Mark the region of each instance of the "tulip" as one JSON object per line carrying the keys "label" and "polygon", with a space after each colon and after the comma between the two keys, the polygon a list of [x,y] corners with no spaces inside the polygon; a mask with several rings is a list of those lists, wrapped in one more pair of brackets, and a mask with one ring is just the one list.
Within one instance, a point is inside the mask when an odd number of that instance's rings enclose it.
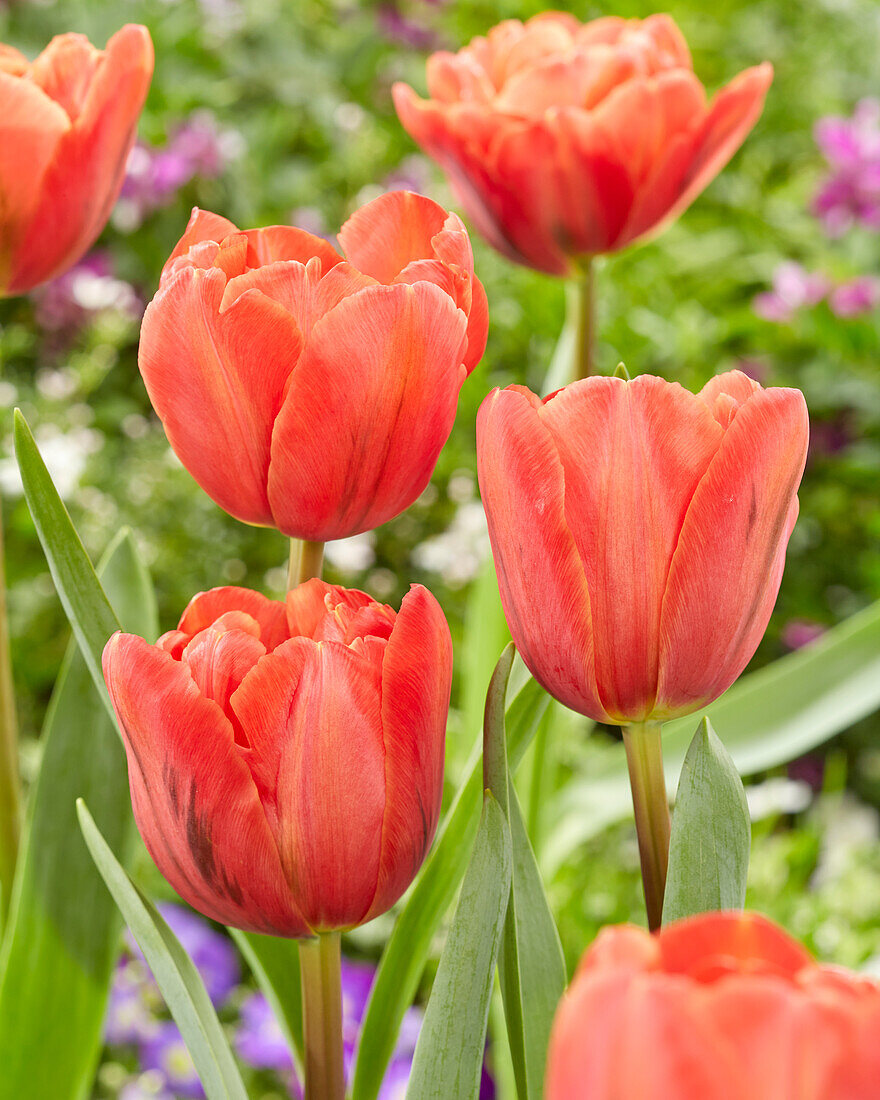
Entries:
{"label": "tulip", "polygon": [[23,293],[70,268],[84,254],[102,230],[122,186],[127,157],[135,138],[137,121],[148,91],[153,68],[153,49],[148,31],[142,26],[126,25],[110,39],[104,51],[94,48],[82,34],[57,35],[32,64],[14,48],[0,44],[0,296]]}
{"label": "tulip", "polygon": [[791,389],[762,387],[739,371],[716,376],[696,395],[657,377],[595,377],[576,382],[542,401],[522,386],[493,391],[482,404],[477,421],[479,479],[506,617],[513,639],[534,677],[559,701],[596,721],[625,725],[670,719],[696,711],[721,694],[743,670],[762,637],[778,593],[788,540],[798,513],[797,491],[807,455],[808,417],[802,393]]}
{"label": "tulip", "polygon": [[659,230],[685,210],[733,156],[758,118],[773,74],[769,63],[742,72],[708,103],[704,87],[694,73],[687,43],[669,15],[654,15],[644,20],[604,17],[582,25],[572,14],[548,11],[525,22],[506,20],[456,54],[440,51],[429,58],[427,72],[429,98],[423,101],[405,83],[393,86],[394,101],[401,122],[418,144],[442,167],[468,216],[493,247],[515,262],[555,275],[572,275],[590,256],[619,250]]}
{"label": "tulip", "polygon": [[546,1100],[782,1100],[876,1100],[880,1078],[880,986],[845,970],[817,965],[807,952],[785,932],[758,914],[710,913],[672,924],[653,936],[633,926],[606,927],[586,953],[571,986],[558,1007],[550,1041],[546,1086]]}
{"label": "tulip", "polygon": [[514,641],[534,677],[557,699],[593,720],[621,725],[630,776],[649,927],[660,926],[667,869],[670,826],[661,750],[661,722],[700,709],[727,689],[751,658],[764,632],[779,589],[787,544],[798,513],[797,491],[807,455],[808,417],[802,393],[788,389],[765,389],[736,370],[713,378],[697,396],[657,377],[593,377],[573,383],[542,401],[522,386],[493,391],[482,404],[477,421],[479,479],[505,614]]}
{"label": "tulip", "polygon": [[312,579],[289,592],[286,604],[240,588],[217,588],[194,597],[176,628],[153,645],[134,635],[117,633],[108,641],[103,658],[104,674],[126,747],[135,820],[153,860],[180,896],[205,916],[236,928],[291,938],[354,927],[387,910],[404,892],[419,868],[435,833],[441,802],[445,728],[451,681],[451,639],[441,609],[427,590],[414,584],[397,613],[366,595]]}
{"label": "tulip", "polygon": [[227,219],[197,210],[163,271],[160,287],[144,317],[138,362],[150,397],[178,457],[211,498],[232,515],[248,523],[277,527],[288,536],[317,542],[346,537],[376,527],[402,512],[425,488],[454,421],[459,390],[485,348],[488,319],[485,292],[473,272],[472,248],[461,220],[427,198],[403,191],[386,194],[358,210],[338,233],[347,261],[326,241],[295,228],[278,226],[240,233]]}

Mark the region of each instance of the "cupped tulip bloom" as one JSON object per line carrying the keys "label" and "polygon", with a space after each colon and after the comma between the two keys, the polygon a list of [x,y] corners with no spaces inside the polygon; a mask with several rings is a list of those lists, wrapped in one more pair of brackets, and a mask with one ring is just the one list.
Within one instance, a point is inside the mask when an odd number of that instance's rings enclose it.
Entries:
{"label": "cupped tulip bloom", "polygon": [[311,579],[290,592],[286,604],[245,589],[219,588],[195,596],[177,626],[153,645],[134,635],[117,633],[108,641],[103,658],[104,674],[126,747],[135,820],[153,860],[181,897],[204,915],[236,928],[290,937],[356,926],[387,910],[403,893],[420,867],[436,829],[442,793],[445,729],[450,693],[452,658],[450,632],[438,603],[425,588],[414,584],[397,612],[361,593]]}
{"label": "cupped tulip bloom", "polygon": [[127,157],[135,138],[138,119],[148,91],[153,69],[153,47],[146,27],[127,24],[108,41],[105,51],[94,48],[82,34],[57,35],[33,63],[11,46],[0,44],[0,296],[23,293],[68,269],[84,254],[102,230],[121,189]]}
{"label": "cupped tulip bloom", "polygon": [[634,926],[606,927],[585,955],[572,984],[557,1008],[548,1055],[545,1100],[867,1100],[876,1100],[880,1078],[880,986],[851,972],[820,965],[780,928],[754,913],[710,913],[671,924],[654,936]]}
{"label": "cupped tulip bloom", "polygon": [[296,228],[279,226],[242,232],[224,218],[197,210],[163,271],[159,291],[147,309],[142,326],[139,363],[150,399],[181,462],[218,505],[244,522],[276,527],[288,536],[319,541],[346,537],[378,526],[405,510],[425,488],[453,424],[460,387],[483,353],[489,321],[485,293],[474,273],[471,243],[459,218],[425,197],[393,191],[358,209],[337,235],[347,261],[326,241]]}
{"label": "cupped tulip bloom", "polygon": [[739,371],[716,376],[696,395],[657,377],[592,377],[572,384],[543,400],[519,385],[492,392],[482,404],[477,421],[478,472],[504,609],[514,642],[535,678],[562,703],[595,720],[623,725],[690,714],[720,695],[744,669],[763,635],[779,589],[788,540],[798,514],[797,492],[807,453],[808,417],[803,395],[795,389],[763,388]]}
{"label": "cupped tulip bloom", "polygon": [[491,245],[512,260],[554,275],[572,275],[579,259],[619,250],[657,231],[684,211],[729,161],[759,117],[773,73],[769,63],[745,70],[708,102],[680,30],[668,15],[653,15],[644,20],[607,16],[582,25],[571,13],[547,12],[524,23],[508,19],[455,54],[443,51],[430,56],[427,69],[428,99],[422,101],[408,85],[396,84],[392,92],[399,119],[413,138],[445,171],[467,215]]}

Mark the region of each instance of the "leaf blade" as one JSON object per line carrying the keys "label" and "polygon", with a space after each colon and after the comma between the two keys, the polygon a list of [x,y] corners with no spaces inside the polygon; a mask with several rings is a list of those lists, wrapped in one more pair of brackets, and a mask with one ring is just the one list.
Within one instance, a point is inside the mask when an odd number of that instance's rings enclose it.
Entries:
{"label": "leaf blade", "polygon": [[[89,1095],[100,1048],[109,981],[119,948],[121,919],[94,866],[76,826],[75,799],[79,794],[96,800],[99,821],[113,848],[123,856],[134,833],[125,758],[115,726],[104,711],[75,640],[71,640],[46,716],[42,734],[43,754],[39,776],[31,794],[25,845],[20,858],[14,901],[0,962],[0,1100],[12,1100],[23,1095],[50,1096],[55,1100],[83,1100]],[[98,570],[125,627],[151,639],[157,632],[157,613],[148,575],[139,560],[129,531],[121,531],[108,548]]]}
{"label": "leaf blade", "polygon": [[478,831],[458,905],[427,1007],[416,1048],[406,1100],[477,1100],[495,967],[510,887],[512,858],[509,833],[504,815],[491,793],[486,792]]}
{"label": "leaf blade", "polygon": [[113,713],[101,668],[101,655],[108,639],[121,626],[101,586],[90,560],[48,472],[24,416],[16,408],[14,418],[14,444],[26,499],[60,599],[103,703],[112,719]]}
{"label": "leaf blade", "polygon": [[683,762],[672,822],[667,883],[663,909],[663,924],[703,912],[721,910],[740,910],[744,908],[751,838],[751,824],[743,784],[732,760],[707,719],[702,718]]}
{"label": "leaf blade", "polygon": [[84,802],[80,799],[76,802],[80,828],[97,867],[152,971],[161,992],[189,1050],[209,1100],[247,1100],[247,1094],[220,1024],[198,971],[160,914],[123,869],[104,840]]}

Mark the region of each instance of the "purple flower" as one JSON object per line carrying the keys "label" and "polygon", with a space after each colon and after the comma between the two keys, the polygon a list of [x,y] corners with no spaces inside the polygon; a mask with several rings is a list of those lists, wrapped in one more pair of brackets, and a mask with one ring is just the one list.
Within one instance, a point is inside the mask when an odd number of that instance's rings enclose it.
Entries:
{"label": "purple flower", "polygon": [[773,274],[773,291],[757,295],[752,305],[756,313],[766,320],[776,322],[789,322],[798,310],[814,306],[828,294],[830,287],[828,279],[821,274],[808,272],[802,265],[793,261],[787,261],[777,266]]}
{"label": "purple flower", "polygon": [[173,1094],[164,1087],[165,1083],[163,1076],[155,1071],[150,1071],[130,1081],[119,1092],[118,1100],[176,1100]]}
{"label": "purple flower", "polygon": [[203,1100],[205,1093],[191,1057],[176,1024],[172,1021],[165,1021],[158,1024],[154,1034],[140,1045],[140,1056],[142,1069],[157,1071],[163,1075],[171,1092],[180,1097]]}
{"label": "purple flower", "polygon": [[390,41],[403,46],[419,50],[436,50],[440,44],[439,38],[435,30],[404,15],[392,4],[384,4],[378,8],[376,16],[378,28],[381,34]]}
{"label": "purple flower", "polygon": [[788,777],[793,780],[797,780],[807,783],[815,793],[821,792],[824,783],[825,765],[825,757],[816,753],[811,753],[796,759],[788,764],[786,769]]}
{"label": "purple flower", "polygon": [[[162,902],[157,907],[186,952],[190,957],[201,975],[212,1003],[218,1007],[223,1005],[240,980],[241,972],[237,952],[231,940],[224,934],[215,930],[205,919],[179,904]],[[132,942],[132,951],[143,961],[143,956],[138,946]]]}
{"label": "purple flower", "polygon": [[86,256],[66,272],[33,292],[36,319],[41,328],[48,332],[72,335],[95,315],[105,310],[114,310],[135,319],[139,318],[143,311],[143,303],[131,285],[114,277],[109,253],[97,251]]}
{"label": "purple flower", "polygon": [[385,191],[400,190],[405,190],[425,194],[431,181],[431,173],[430,162],[424,157],[418,154],[413,154],[404,158],[397,167],[381,182]]}
{"label": "purple flower", "polygon": [[293,1059],[285,1036],[265,996],[259,991],[247,997],[241,1006],[240,1023],[235,1034],[235,1047],[241,1059],[255,1068],[272,1070],[285,1073],[292,1073],[294,1069]]}
{"label": "purple flower", "polygon": [[826,232],[833,237],[840,236],[856,223],[874,230],[880,229],[880,100],[864,99],[856,107],[851,118],[831,116],[819,120],[815,128],[815,138],[831,169],[830,173],[825,177],[813,202],[813,211],[822,221]]}
{"label": "purple flower", "polygon": [[829,420],[811,420],[808,453],[808,460],[812,461],[818,458],[837,454],[844,450],[853,440],[857,433],[852,409],[845,408],[834,414]]}
{"label": "purple flower", "polygon": [[118,228],[128,232],[138,228],[148,214],[170,202],[180,189],[196,177],[213,178],[220,174],[227,163],[242,152],[242,138],[236,131],[220,131],[212,114],[206,111],[196,111],[184,122],[173,129],[166,144],[160,148],[139,140],[130,153],[121,194],[114,213],[114,221]]}
{"label": "purple flower", "polygon": [[405,1100],[407,1085],[412,1071],[412,1062],[411,1058],[395,1058],[390,1062],[378,1094],[378,1100]]}
{"label": "purple flower", "polygon": [[797,650],[813,642],[824,634],[826,628],[820,624],[807,620],[791,620],[784,627],[782,633],[783,644],[791,650]]}
{"label": "purple flower", "polygon": [[834,314],[840,318],[851,318],[873,311],[880,303],[880,279],[866,275],[857,277],[839,284],[834,288],[829,297],[829,305]]}
{"label": "purple flower", "polygon": [[139,960],[129,958],[120,960],[115,970],[110,990],[104,1028],[104,1038],[106,1043],[113,1046],[140,1043],[153,1034],[157,1025],[150,1003],[150,983],[143,966]]}

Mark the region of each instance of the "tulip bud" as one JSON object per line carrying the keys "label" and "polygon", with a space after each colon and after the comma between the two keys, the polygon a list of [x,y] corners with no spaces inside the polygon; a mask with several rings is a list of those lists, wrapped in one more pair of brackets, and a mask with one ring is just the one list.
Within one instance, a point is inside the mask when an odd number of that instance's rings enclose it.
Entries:
{"label": "tulip bud", "polygon": [[448,625],[433,595],[414,584],[397,613],[364,594],[313,579],[289,592],[286,605],[246,589],[218,588],[194,597],[177,627],[153,645],[134,635],[116,633],[104,649],[103,670],[127,751],[132,800],[138,828],[156,865],[181,896],[204,915],[235,928],[291,937],[356,926],[387,910],[404,892],[421,865],[437,827],[442,791],[445,730],[451,683],[452,655]]}
{"label": "tulip bud", "polygon": [[482,404],[477,422],[479,479],[505,613],[514,642],[534,677],[561,702],[594,720],[618,724],[664,720],[694,712],[721,694],[743,670],[762,637],[778,593],[788,540],[798,513],[797,491],[807,454],[808,416],[802,393],[791,389],[764,389],[738,371],[714,377],[697,396],[657,377],[618,378],[594,377],[574,383],[542,401],[522,386],[493,391]]}
{"label": "tulip bud", "polygon": [[759,116],[773,73],[769,63],[742,72],[708,103],[681,32],[669,15],[657,14],[643,20],[610,16],[582,24],[568,12],[545,12],[525,22],[507,19],[454,55],[443,50],[428,58],[428,100],[422,100],[405,83],[393,86],[394,101],[400,120],[415,141],[443,168],[465,212],[491,245],[512,260],[555,275],[573,275],[579,260],[623,248],[657,231],[684,211],[734,155]]}
{"label": "tulip bud", "polygon": [[135,137],[137,121],[148,91],[153,68],[153,47],[145,26],[126,25],[110,39],[104,52],[96,49],[80,33],[56,36],[32,64],[14,48],[0,44],[0,296],[20,294],[64,272],[84,254],[102,230],[121,188],[127,157]]}
{"label": "tulip bud", "polygon": [[546,1100],[782,1100],[874,1100],[880,1078],[880,986],[849,972],[817,965],[803,948],[767,919],[752,913],[708,913],[669,925],[653,936],[633,926],[606,927],[586,953],[571,986],[558,1007],[551,1036],[546,1083]]}
{"label": "tulip bud", "polygon": [[393,191],[358,209],[338,234],[348,262],[326,241],[295,228],[278,226],[241,233],[227,219],[197,211],[165,267],[159,289],[144,317],[138,361],[151,401],[180,460],[209,495],[228,512],[245,522],[276,527],[288,536],[320,542],[346,537],[378,526],[405,510],[425,488],[454,421],[460,387],[485,350],[488,317],[485,293],[474,273],[470,242],[461,221],[424,196]]}

